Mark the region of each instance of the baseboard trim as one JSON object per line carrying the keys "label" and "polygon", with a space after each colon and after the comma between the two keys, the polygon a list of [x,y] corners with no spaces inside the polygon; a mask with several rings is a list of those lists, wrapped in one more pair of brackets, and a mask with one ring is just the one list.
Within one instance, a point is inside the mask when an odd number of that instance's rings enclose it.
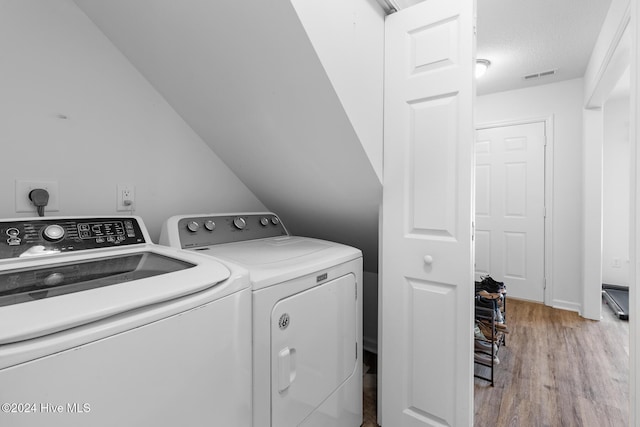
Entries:
{"label": "baseboard trim", "polygon": [[576,312],[581,315],[582,315],[582,306],[579,304],[574,302],[559,300],[553,300],[551,304],[552,307],[554,308],[566,310]]}

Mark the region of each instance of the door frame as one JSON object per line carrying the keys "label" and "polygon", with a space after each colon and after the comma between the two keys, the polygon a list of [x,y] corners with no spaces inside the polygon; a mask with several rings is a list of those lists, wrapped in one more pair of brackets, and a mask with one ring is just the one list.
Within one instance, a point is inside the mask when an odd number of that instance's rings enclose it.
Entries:
{"label": "door frame", "polygon": [[[640,55],[637,51],[640,47],[640,7],[638,0],[613,1],[603,27],[608,24],[606,31],[601,32],[585,75],[584,129],[586,133],[583,137],[585,156],[592,156],[596,161],[601,153],[603,135],[596,135],[589,141],[587,123],[592,123],[596,131],[600,130],[603,122],[602,105],[612,86],[612,71],[620,66],[618,47],[621,43],[625,30],[629,29],[631,38],[628,59],[631,68],[630,97],[630,130],[629,141],[631,150],[630,157],[630,200],[629,233],[631,237],[629,244],[629,259],[630,309],[635,313],[640,313],[640,254],[640,237],[638,233],[640,226],[640,152],[640,130],[637,123],[640,118]],[[602,229],[586,229],[583,238],[585,246],[583,262],[583,310],[596,316],[600,309],[601,277],[588,277],[587,265],[597,262],[601,265],[602,255],[598,247],[601,243],[601,238],[593,235]],[[630,358],[629,363],[629,425],[636,426],[640,418],[640,386],[638,382],[638,372],[640,372],[640,341],[637,337],[639,325],[638,316],[630,316],[629,323],[630,330],[629,341]],[[602,194],[594,189],[589,190],[585,185],[585,202],[602,203]],[[601,167],[598,176],[603,176]]]}
{"label": "door frame", "polygon": [[560,308],[566,308],[574,311],[575,307],[566,307],[566,304],[559,303],[553,300],[553,244],[553,222],[552,218],[553,214],[553,174],[554,118],[553,114],[546,116],[536,116],[523,119],[516,119],[492,122],[480,123],[475,126],[476,131],[493,128],[500,127],[523,125],[534,123],[543,123],[545,132],[544,175],[544,204],[545,208],[544,231],[544,278],[545,282],[544,295],[544,304]]}
{"label": "door frame", "polygon": [[[614,9],[610,10],[614,23],[608,27],[608,37],[600,35],[603,40],[598,46],[600,62],[588,65],[594,72],[585,74],[585,95],[583,109],[583,229],[583,253],[582,257],[583,295],[581,316],[589,319],[601,320],[602,258],[602,182],[603,170],[602,166],[604,137],[604,117],[602,108],[609,94],[622,74],[625,66],[634,61],[634,51],[625,45],[624,36],[628,30],[632,38],[634,22],[630,6],[637,0],[619,1]],[[633,98],[633,84],[631,84],[631,95]],[[633,223],[633,211],[629,221]],[[632,134],[629,142],[633,146]],[[630,173],[635,169],[632,163]],[[630,284],[632,278],[630,270]],[[632,254],[630,250],[630,262]]]}

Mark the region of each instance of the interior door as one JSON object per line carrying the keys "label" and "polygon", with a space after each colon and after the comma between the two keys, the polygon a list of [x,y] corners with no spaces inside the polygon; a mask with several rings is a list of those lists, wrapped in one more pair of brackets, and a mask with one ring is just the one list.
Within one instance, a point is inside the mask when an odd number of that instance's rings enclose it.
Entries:
{"label": "interior door", "polygon": [[382,313],[380,368],[381,409],[379,422],[385,426],[472,426],[473,411],[472,374],[472,319],[473,279],[472,214],[474,128],[473,119],[474,78],[473,74],[475,1],[433,0],[421,3],[388,16],[385,25],[385,104],[384,181],[382,217],[382,279],[380,302]]}
{"label": "interior door", "polygon": [[475,271],[477,280],[483,275],[490,275],[495,279],[506,283],[509,296],[540,302],[544,302],[544,168],[545,126],[544,121],[524,124],[478,129],[476,143],[476,192]]}

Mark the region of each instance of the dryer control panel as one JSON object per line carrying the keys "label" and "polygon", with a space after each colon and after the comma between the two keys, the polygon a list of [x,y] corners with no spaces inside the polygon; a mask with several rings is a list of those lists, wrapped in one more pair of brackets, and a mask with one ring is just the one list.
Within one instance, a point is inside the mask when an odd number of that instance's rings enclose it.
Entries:
{"label": "dryer control panel", "polygon": [[270,213],[260,214],[218,215],[183,217],[178,222],[180,244],[182,248],[193,248],[233,242],[283,236],[289,236],[278,216]]}
{"label": "dryer control panel", "polygon": [[101,248],[146,243],[141,227],[136,218],[122,217],[107,218],[103,217],[95,218],[67,219],[61,218],[0,221],[0,259],[14,258]]}

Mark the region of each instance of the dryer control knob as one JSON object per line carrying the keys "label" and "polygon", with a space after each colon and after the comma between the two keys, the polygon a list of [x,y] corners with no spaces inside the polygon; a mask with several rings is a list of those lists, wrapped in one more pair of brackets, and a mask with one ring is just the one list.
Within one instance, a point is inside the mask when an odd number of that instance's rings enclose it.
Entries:
{"label": "dryer control knob", "polygon": [[197,221],[191,221],[186,225],[187,229],[191,232],[196,232],[199,228],[200,227]]}
{"label": "dryer control knob", "polygon": [[212,220],[208,220],[204,222],[204,226],[208,231],[212,231],[215,229],[216,225],[214,221]]}
{"label": "dryer control knob", "polygon": [[269,224],[269,220],[265,217],[262,217],[260,220],[260,224],[263,226],[267,226]]}
{"label": "dryer control knob", "polygon": [[53,224],[48,226],[44,229],[43,236],[46,240],[51,241],[56,241],[60,240],[64,237],[65,233],[64,228],[59,225]]}
{"label": "dryer control knob", "polygon": [[246,226],[246,221],[244,218],[240,217],[236,217],[233,221],[234,226],[238,229],[241,230],[245,228]]}
{"label": "dryer control knob", "polygon": [[273,217],[271,220],[271,221],[273,225],[277,225],[281,222],[280,221],[278,217]]}

